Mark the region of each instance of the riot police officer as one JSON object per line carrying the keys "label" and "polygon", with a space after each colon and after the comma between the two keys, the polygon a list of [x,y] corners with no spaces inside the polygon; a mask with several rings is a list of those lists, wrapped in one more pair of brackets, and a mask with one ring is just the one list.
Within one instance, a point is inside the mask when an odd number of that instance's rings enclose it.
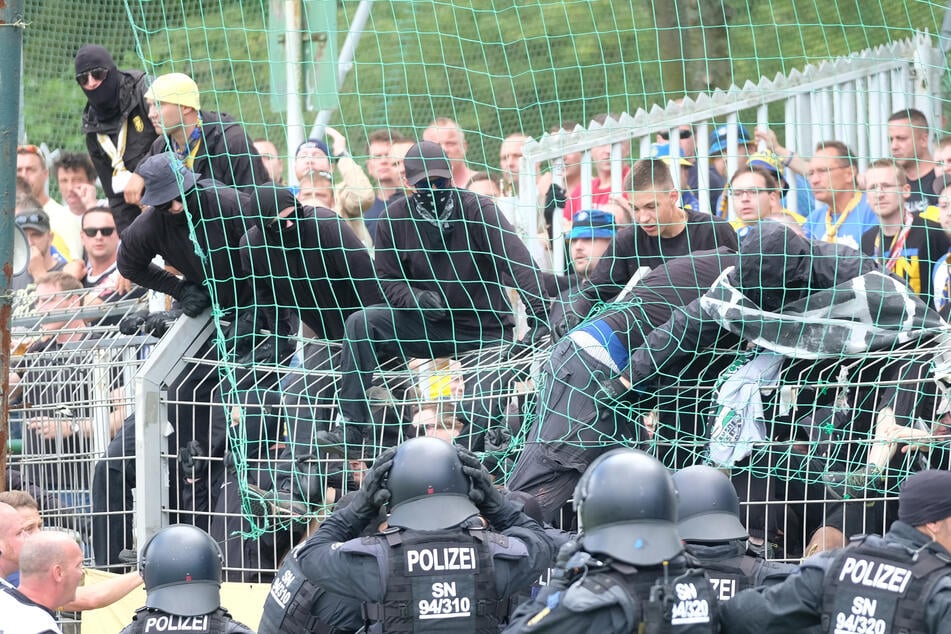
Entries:
{"label": "riot police officer", "polygon": [[155,632],[189,632],[202,633],[253,634],[253,630],[231,618],[230,614],[220,606],[222,555],[217,543],[206,533],[195,526],[179,524],[160,529],[147,543],[140,553],[139,566],[147,594],[146,606],[137,610],[131,624],[122,630],[121,634],[141,634]]}
{"label": "riot police officer", "polygon": [[883,537],[870,535],[854,537],[845,549],[824,552],[806,560],[782,583],[766,588],[757,588],[741,592],[723,606],[723,629],[732,633],[754,632],[758,634],[789,631],[808,626],[821,626],[821,631],[830,633],[873,632],[951,633],[951,496],[951,471],[927,470],[911,475],[900,488],[898,518]]}
{"label": "riot police officer", "polygon": [[676,472],[672,477],[678,494],[678,530],[688,553],[694,556],[706,571],[719,601],[728,601],[739,591],[761,585],[770,585],[780,582],[794,569],[793,565],[767,561],[746,555],[748,532],[739,519],[740,509],[738,495],[728,476],[713,467],[702,465],[695,465]]}
{"label": "riot police officer", "polygon": [[562,548],[552,581],[536,598],[518,608],[506,632],[597,632],[601,633],[658,632],[718,633],[718,603],[708,578],[692,558],[685,554],[677,528],[677,494],[671,477],[660,462],[643,452],[631,449],[617,449],[601,455],[592,463],[578,482],[573,498],[579,527],[579,540]]}
{"label": "riot police officer", "polygon": [[[362,600],[366,621],[383,632],[497,632],[500,617],[506,613],[508,596],[531,584],[552,563],[554,545],[541,526],[522,512],[520,506],[504,498],[491,482],[487,471],[473,454],[432,437],[418,437],[386,451],[379,456],[350,505],[332,514],[296,555],[302,571],[313,584],[329,592]],[[377,535],[357,539],[366,526],[376,518],[380,507],[388,503],[388,521]]]}

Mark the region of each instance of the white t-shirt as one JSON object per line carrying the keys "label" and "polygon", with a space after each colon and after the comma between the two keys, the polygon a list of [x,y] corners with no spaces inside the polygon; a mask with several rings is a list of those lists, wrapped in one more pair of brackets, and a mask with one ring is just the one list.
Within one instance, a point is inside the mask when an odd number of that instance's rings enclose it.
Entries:
{"label": "white t-shirt", "polygon": [[63,634],[52,612],[37,604],[15,589],[7,585],[0,585],[0,634]]}

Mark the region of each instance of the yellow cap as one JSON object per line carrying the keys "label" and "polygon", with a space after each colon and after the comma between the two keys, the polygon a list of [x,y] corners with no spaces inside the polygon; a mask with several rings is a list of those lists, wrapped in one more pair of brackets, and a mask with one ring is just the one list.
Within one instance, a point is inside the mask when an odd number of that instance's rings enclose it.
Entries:
{"label": "yellow cap", "polygon": [[199,91],[197,85],[189,76],[182,73],[169,73],[156,78],[145,94],[146,99],[188,107],[199,110],[200,106]]}

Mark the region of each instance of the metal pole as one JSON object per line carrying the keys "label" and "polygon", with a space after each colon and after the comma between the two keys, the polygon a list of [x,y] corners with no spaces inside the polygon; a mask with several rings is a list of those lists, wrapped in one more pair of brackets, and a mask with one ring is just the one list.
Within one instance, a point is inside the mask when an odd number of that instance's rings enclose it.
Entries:
{"label": "metal pole", "polygon": [[[373,0],[362,0],[354,14],[350,29],[338,55],[338,76],[337,80],[338,90],[342,87],[353,65],[353,60],[357,46],[362,35],[367,20],[369,16]],[[317,115],[309,136],[311,138],[321,138],[326,127],[335,109],[322,109]]]}
{"label": "metal pole", "polygon": [[[0,303],[0,375],[3,397],[0,401],[0,474],[5,474],[9,423],[9,379],[11,348],[10,326],[11,302],[8,292],[12,275],[12,261],[15,199],[16,149],[18,139],[21,84],[21,64],[24,21],[24,0],[9,0],[0,4],[0,86],[4,86],[0,93],[0,267],[2,265]],[[0,491],[5,489],[6,478],[0,478]]]}
{"label": "metal pole", "polygon": [[[294,152],[304,139],[304,126],[301,101],[301,64],[302,50],[301,37],[302,9],[300,0],[285,0],[285,57],[287,100],[287,141],[289,152]],[[289,174],[290,185],[297,185],[295,172],[292,165]]]}

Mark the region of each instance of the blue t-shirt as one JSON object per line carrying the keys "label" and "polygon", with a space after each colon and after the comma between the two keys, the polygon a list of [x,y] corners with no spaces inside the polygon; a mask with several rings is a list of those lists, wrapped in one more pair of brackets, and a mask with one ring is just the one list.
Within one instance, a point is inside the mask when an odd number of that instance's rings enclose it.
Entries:
{"label": "blue t-shirt", "polygon": [[[837,243],[845,245],[861,251],[862,235],[868,230],[879,225],[878,219],[868,202],[863,192],[852,199],[846,209],[827,222],[828,205],[822,203],[818,204],[815,209],[807,218],[804,228],[806,236],[814,240]],[[834,227],[834,239],[830,234],[830,230]]]}

